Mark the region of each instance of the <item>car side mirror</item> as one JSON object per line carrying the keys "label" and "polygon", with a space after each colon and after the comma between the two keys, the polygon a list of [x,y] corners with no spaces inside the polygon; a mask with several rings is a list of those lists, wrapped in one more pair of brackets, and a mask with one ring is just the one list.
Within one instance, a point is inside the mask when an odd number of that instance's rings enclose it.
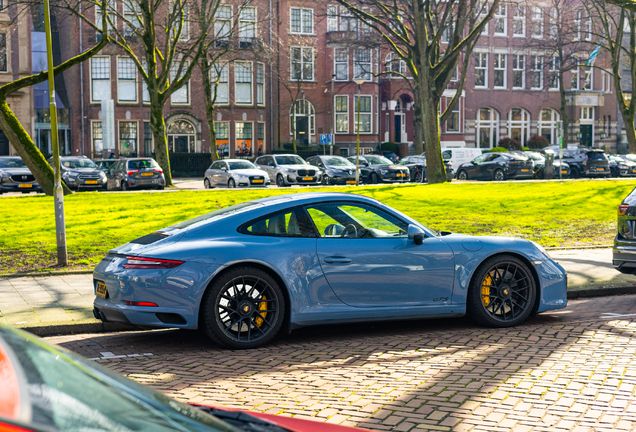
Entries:
{"label": "car side mirror", "polygon": [[415,225],[412,225],[412,224],[408,226],[408,238],[412,240],[413,240],[416,245],[420,245],[423,244],[423,241],[426,236],[423,230]]}
{"label": "car side mirror", "polygon": [[227,167],[221,167],[222,172],[223,171],[227,171]]}

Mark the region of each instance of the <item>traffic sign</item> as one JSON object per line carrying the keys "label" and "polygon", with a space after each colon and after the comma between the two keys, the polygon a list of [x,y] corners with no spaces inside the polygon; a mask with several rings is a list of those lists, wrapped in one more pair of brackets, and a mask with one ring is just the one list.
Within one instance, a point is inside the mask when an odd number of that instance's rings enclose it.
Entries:
{"label": "traffic sign", "polygon": [[330,145],[332,141],[331,138],[331,134],[321,134],[320,137],[321,145]]}

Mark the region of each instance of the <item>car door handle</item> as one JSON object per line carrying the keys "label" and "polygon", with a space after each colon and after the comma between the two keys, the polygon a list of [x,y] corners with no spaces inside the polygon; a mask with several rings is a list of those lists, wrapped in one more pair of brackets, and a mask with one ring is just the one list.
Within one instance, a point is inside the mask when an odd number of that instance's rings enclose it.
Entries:
{"label": "car door handle", "polygon": [[327,257],[323,260],[327,263],[351,263],[351,259],[344,257]]}

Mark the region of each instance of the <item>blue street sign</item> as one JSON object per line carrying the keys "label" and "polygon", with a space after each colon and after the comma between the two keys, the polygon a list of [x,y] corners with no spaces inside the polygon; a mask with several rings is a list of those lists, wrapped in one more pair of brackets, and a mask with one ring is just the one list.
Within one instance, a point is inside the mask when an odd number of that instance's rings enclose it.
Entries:
{"label": "blue street sign", "polygon": [[321,145],[329,145],[330,139],[329,140],[330,136],[329,134],[321,134],[320,137]]}

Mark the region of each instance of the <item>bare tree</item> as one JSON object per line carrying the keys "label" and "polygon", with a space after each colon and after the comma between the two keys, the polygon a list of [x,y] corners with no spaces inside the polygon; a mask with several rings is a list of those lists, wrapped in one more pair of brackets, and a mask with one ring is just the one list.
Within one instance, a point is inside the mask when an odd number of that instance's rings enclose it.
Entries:
{"label": "bare tree", "polygon": [[[491,3],[475,0],[396,0],[389,2],[382,0],[336,0],[353,14],[378,33],[391,51],[400,59],[404,61],[411,76],[414,96],[415,132],[415,149],[419,154],[423,148],[423,140],[426,151],[428,178],[430,183],[438,183],[446,181],[446,176],[440,148],[440,126],[439,103],[444,91],[450,81],[463,54],[470,54],[487,22],[491,19],[500,1],[495,0]],[[444,118],[449,115],[461,95],[461,87],[441,117]],[[464,56],[464,66],[461,79],[465,77],[470,55]]]}

